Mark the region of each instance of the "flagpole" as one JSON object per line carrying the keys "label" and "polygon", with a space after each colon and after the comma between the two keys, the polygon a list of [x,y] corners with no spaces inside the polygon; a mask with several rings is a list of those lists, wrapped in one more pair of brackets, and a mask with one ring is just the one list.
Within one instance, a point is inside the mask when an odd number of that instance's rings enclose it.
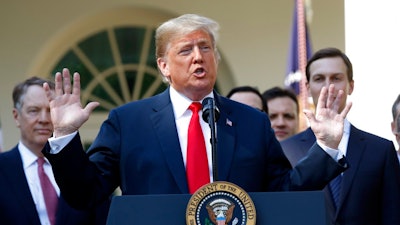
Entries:
{"label": "flagpole", "polygon": [[306,40],[306,26],[304,0],[296,0],[297,18],[297,28],[298,33],[297,38],[298,38],[297,43],[298,43],[297,47],[299,68],[298,68],[301,74],[301,78],[299,84],[299,102],[301,111],[299,117],[300,115],[300,125],[299,130],[303,130],[308,127],[308,123],[306,118],[304,114],[302,113],[303,109],[309,109],[308,100],[308,93],[306,86],[306,82],[305,69],[307,61],[307,49],[308,51]]}
{"label": "flagpole", "polygon": [[[308,99],[308,91],[306,85],[306,81],[305,70],[307,62],[312,53],[307,27],[306,12],[311,13],[309,0],[303,1],[305,0],[294,0],[294,11],[290,43],[286,77],[284,83],[286,87],[292,89],[295,93],[297,97],[299,106],[299,131],[302,131],[308,127],[308,121],[303,112],[304,109],[311,109],[312,105]],[[305,7],[307,4],[307,12]]]}

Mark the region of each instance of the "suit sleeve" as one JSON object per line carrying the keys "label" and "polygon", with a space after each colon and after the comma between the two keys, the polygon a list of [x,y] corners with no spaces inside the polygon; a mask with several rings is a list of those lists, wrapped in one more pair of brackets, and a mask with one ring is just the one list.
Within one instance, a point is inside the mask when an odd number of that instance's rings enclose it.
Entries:
{"label": "suit sleeve", "polygon": [[388,225],[391,224],[400,224],[400,215],[399,211],[400,207],[400,166],[398,161],[397,154],[391,141],[389,146],[387,148],[388,150],[384,152],[386,152],[384,173],[382,179],[382,204],[380,207],[383,213],[382,218],[383,219],[382,224]]}
{"label": "suit sleeve", "polygon": [[310,149],[306,157],[299,161],[296,165],[291,172],[290,177],[290,181],[291,181],[289,189],[294,191],[311,190],[322,190],[329,182],[331,180],[347,169],[348,164],[345,158],[341,159],[338,163],[319,146],[315,143]]}
{"label": "suit sleeve", "polygon": [[50,147],[48,142],[42,152],[51,163],[56,181],[66,201],[73,207],[80,209],[92,208],[104,201],[108,198],[119,184],[119,170],[118,168],[119,158],[111,146],[100,145],[107,142],[111,139],[116,140],[111,143],[118,143],[118,129],[110,125],[109,119],[104,122],[96,139],[87,153],[83,149],[81,140],[78,133],[58,154],[50,154]]}

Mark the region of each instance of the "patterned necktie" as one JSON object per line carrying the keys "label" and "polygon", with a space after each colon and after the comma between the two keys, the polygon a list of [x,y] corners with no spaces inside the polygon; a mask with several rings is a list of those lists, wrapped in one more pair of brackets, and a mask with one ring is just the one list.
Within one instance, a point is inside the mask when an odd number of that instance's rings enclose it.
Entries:
{"label": "patterned necktie", "polygon": [[37,161],[38,165],[38,173],[42,190],[45,203],[48,216],[49,219],[51,224],[54,225],[56,220],[56,214],[58,202],[58,197],[56,192],[51,182],[46,174],[44,170],[43,163],[44,165],[45,161],[43,157],[39,157]]}
{"label": "patterned necktie", "polygon": [[342,175],[339,175],[335,178],[329,183],[331,192],[335,207],[337,210],[338,204],[339,206],[340,195],[342,179]]}
{"label": "patterned necktie", "polygon": [[201,103],[197,102],[193,102],[189,107],[192,112],[192,116],[190,122],[188,130],[187,160],[186,169],[189,191],[192,195],[198,188],[210,182],[208,162],[205,143],[203,133],[200,125],[199,116],[198,112],[202,107]]}

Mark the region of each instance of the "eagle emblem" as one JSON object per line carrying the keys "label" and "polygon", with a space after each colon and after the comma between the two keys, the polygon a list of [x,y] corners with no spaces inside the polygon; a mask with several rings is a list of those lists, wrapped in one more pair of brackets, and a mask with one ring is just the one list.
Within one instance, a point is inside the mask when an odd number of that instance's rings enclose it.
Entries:
{"label": "eagle emblem", "polygon": [[216,225],[227,225],[231,220],[233,215],[233,211],[235,207],[235,205],[231,202],[225,199],[220,198],[212,201],[206,207],[209,217],[212,223]]}

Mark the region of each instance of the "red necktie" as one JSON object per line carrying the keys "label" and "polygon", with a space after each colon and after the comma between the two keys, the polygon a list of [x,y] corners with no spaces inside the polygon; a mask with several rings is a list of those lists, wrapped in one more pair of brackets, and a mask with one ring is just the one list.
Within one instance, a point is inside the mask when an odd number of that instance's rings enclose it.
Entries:
{"label": "red necktie", "polygon": [[46,174],[44,170],[43,165],[45,161],[43,157],[39,157],[37,161],[38,165],[38,173],[42,190],[45,203],[49,220],[52,225],[54,225],[56,221],[56,214],[58,202],[58,197],[56,192],[51,182]]}
{"label": "red necktie", "polygon": [[198,188],[210,182],[208,163],[205,143],[203,133],[200,125],[199,116],[198,112],[202,107],[201,103],[197,102],[193,102],[189,107],[193,114],[192,115],[189,126],[188,131],[187,159],[186,169],[187,177],[189,187],[189,191],[192,195]]}

